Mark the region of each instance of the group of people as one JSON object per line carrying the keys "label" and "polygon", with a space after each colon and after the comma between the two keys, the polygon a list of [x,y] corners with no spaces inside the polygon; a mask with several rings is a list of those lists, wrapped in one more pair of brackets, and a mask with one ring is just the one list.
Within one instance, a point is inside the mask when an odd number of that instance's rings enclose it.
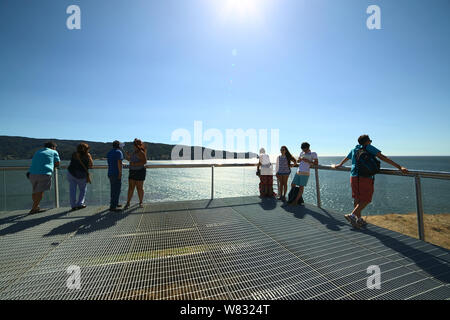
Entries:
{"label": "group of people", "polygon": [[[346,214],[345,217],[352,226],[356,228],[362,228],[368,223],[361,218],[362,211],[372,200],[374,189],[374,175],[369,175],[363,174],[361,166],[359,162],[363,151],[374,158],[377,158],[395,167],[405,174],[409,172],[406,168],[398,164],[381,153],[381,151],[372,145],[372,141],[369,136],[365,134],[358,137],[358,143],[340,163],[332,166],[334,168],[342,167],[348,160],[352,161],[350,182],[354,204],[354,209],[350,214]],[[276,161],[276,173],[279,195],[278,200],[286,201],[287,185],[288,179],[291,173],[291,168],[298,164],[298,169],[291,183],[291,191],[298,187],[298,193],[288,202],[292,205],[303,204],[303,193],[309,178],[311,165],[318,165],[318,158],[317,153],[311,151],[309,143],[305,142],[300,145],[302,150],[298,160],[293,157],[286,146],[282,146]],[[257,174],[260,178],[259,188],[261,197],[275,197],[276,195],[273,189],[273,168],[269,157],[263,148],[260,150],[259,161],[257,168]]]}
{"label": "group of people", "polygon": [[[128,209],[135,190],[137,190],[139,201],[139,207],[143,208],[144,190],[144,182],[146,177],[147,149],[144,143],[140,139],[135,139],[133,143],[134,149],[132,153],[124,152],[123,150],[124,144],[117,141],[113,141],[113,148],[107,153],[108,171],[108,176],[110,183],[110,211],[122,211],[119,201],[121,190],[123,160],[127,159],[129,163],[128,195],[126,204],[124,209]],[[57,146],[54,142],[47,142],[42,149],[38,150],[34,155],[27,176],[32,186],[32,196],[33,204],[29,214],[35,214],[44,211],[39,206],[45,191],[50,190],[52,182],[52,176],[54,169],[60,165],[60,157],[56,150]],[[72,154],[70,163],[67,169],[67,179],[69,183],[70,204],[73,211],[86,208],[85,202],[88,183],[91,183],[91,176],[89,171],[93,166],[93,160],[89,151],[90,149],[89,145],[85,143],[81,143],[77,147],[76,151]]]}
{"label": "group of people", "polygon": [[[144,190],[144,183],[146,176],[147,148],[141,140],[135,139],[133,143],[134,151],[130,153],[123,151],[124,144],[116,140],[107,155],[108,169],[108,176],[110,183],[110,211],[119,211],[129,208],[135,189],[137,190],[139,201],[139,207],[143,208]],[[342,167],[347,161],[352,160],[350,184],[354,201],[354,208],[352,212],[344,216],[354,227],[359,228],[367,224],[361,217],[362,210],[371,202],[374,191],[374,176],[363,175],[359,163],[360,155],[364,152],[397,168],[403,173],[408,173],[407,169],[401,166],[382,154],[380,150],[372,145],[372,141],[368,135],[361,135],[358,139],[358,143],[340,163],[332,166],[336,168]],[[279,194],[278,200],[286,201],[287,186],[292,167],[298,164],[297,172],[291,183],[291,190],[299,191],[288,201],[292,205],[303,204],[303,193],[309,179],[311,165],[318,165],[318,158],[317,153],[310,150],[310,144],[305,142],[301,144],[301,154],[296,160],[286,146],[282,146],[276,161],[276,172]],[[27,174],[32,186],[32,196],[33,204],[29,214],[35,214],[43,211],[39,206],[45,191],[50,190],[52,181],[51,177],[53,173],[54,168],[59,166],[60,160],[55,143],[49,142],[34,154],[31,166]],[[85,202],[87,186],[91,178],[89,171],[93,166],[93,161],[88,144],[80,143],[73,154],[67,172],[67,179],[69,183],[71,210],[78,210],[86,207]],[[260,151],[257,173],[260,178],[259,188],[261,197],[275,197],[276,195],[273,189],[273,166],[263,147]],[[119,204],[122,182],[123,159],[129,160],[129,171],[127,203],[124,208]],[[77,188],[79,192],[77,198]]]}
{"label": "group of people", "polygon": [[128,209],[135,190],[136,188],[137,190],[139,201],[139,207],[143,209],[144,189],[144,183],[146,176],[147,150],[145,145],[140,139],[135,139],[133,143],[134,150],[131,154],[123,151],[124,144],[116,140],[113,143],[113,149],[107,153],[108,169],[108,177],[110,182],[111,190],[110,211],[121,211],[122,209],[119,200],[121,191],[122,175],[122,171],[124,156],[129,162],[129,173],[127,202],[124,209]]}
{"label": "group of people", "polygon": [[[299,188],[295,196],[290,203],[291,205],[295,205],[304,203],[302,195],[309,179],[311,165],[318,165],[318,158],[317,153],[310,150],[310,145],[307,141],[301,144],[301,152],[299,158],[296,160],[289,151],[286,146],[282,146],[280,150],[281,154],[277,157],[276,164],[276,175],[279,195],[278,200],[286,201],[286,195],[287,191],[288,179],[291,173],[291,168],[298,164],[298,169],[294,178],[291,184],[291,188]],[[275,197],[276,195],[273,189],[273,166],[268,155],[265,152],[265,148],[260,148],[259,162],[257,166],[257,174],[260,178],[259,188],[261,197]]]}

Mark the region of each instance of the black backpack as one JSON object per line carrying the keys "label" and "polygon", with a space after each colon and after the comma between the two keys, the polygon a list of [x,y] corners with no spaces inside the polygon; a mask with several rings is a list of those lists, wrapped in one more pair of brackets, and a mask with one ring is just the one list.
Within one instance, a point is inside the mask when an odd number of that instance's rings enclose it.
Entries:
{"label": "black backpack", "polygon": [[358,176],[365,177],[371,177],[380,172],[380,167],[381,163],[376,157],[367,151],[365,146],[356,152],[356,165]]}

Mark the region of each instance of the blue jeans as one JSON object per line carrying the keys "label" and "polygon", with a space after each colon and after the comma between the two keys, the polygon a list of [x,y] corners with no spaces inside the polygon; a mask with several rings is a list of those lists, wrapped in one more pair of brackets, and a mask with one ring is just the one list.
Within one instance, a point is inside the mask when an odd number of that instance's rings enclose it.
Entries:
{"label": "blue jeans", "polygon": [[118,176],[109,176],[110,184],[111,188],[110,199],[111,197],[110,204],[110,208],[117,208],[117,207],[119,203],[119,199],[121,191],[121,179],[118,178]]}
{"label": "blue jeans", "polygon": [[[83,205],[84,205],[87,188],[87,180],[86,178],[78,179],[74,177],[69,173],[71,172],[67,172],[67,178],[69,182],[70,202],[72,208],[79,207]],[[77,200],[76,194],[77,192],[77,187],[79,188],[80,192]]]}

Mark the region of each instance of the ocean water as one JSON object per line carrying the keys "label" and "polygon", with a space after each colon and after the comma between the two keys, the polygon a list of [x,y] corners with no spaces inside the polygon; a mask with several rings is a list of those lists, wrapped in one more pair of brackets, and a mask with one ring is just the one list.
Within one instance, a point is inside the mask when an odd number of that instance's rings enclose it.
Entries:
{"label": "ocean water", "polygon": [[[207,199],[211,198],[211,168],[162,168],[160,169],[148,169],[144,187],[145,191],[145,202],[173,201]],[[416,212],[416,204],[414,178],[390,176],[380,174],[375,177],[375,192],[372,204],[367,207],[364,214],[410,213]],[[255,175],[256,167],[235,167],[231,168],[214,168],[214,198],[258,195],[258,188],[259,178]],[[337,212],[346,213],[352,210],[352,203],[349,173],[319,170],[319,178],[322,206]],[[21,171],[0,171],[0,211],[7,211],[25,209],[29,209],[31,205],[31,185],[25,176],[26,170]],[[422,179],[423,200],[425,214],[450,213],[450,180]],[[106,170],[102,169],[91,170],[93,177],[93,183],[89,185],[86,201],[86,205],[109,205],[109,183]],[[409,169],[439,171],[450,172],[450,157],[392,157],[393,160]],[[59,170],[60,205],[69,207],[69,197],[66,170]],[[304,198],[307,203],[316,204],[316,192],[314,171],[312,170],[309,183],[305,190]],[[54,201],[54,190],[52,185],[52,190],[46,192],[41,207],[53,207]],[[30,165],[30,160],[10,161],[1,160],[0,166],[26,166]],[[319,157],[319,164],[330,165],[339,162],[343,157]],[[124,169],[121,198],[122,203],[126,201],[128,171]],[[227,160],[222,162],[238,162],[245,163],[257,160]],[[158,161],[152,161],[148,164],[167,164],[170,162]],[[106,161],[95,161],[95,165],[104,165]],[[137,203],[138,199],[135,191],[133,202]],[[289,182],[293,179],[296,170],[293,170]],[[383,163],[382,167],[393,168]]]}

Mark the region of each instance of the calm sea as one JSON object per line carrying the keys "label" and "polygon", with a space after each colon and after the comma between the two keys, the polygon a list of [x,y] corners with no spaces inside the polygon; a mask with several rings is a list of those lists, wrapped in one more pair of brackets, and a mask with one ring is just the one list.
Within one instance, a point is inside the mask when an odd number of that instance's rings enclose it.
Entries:
{"label": "calm sea", "polygon": [[[145,202],[177,201],[186,200],[209,199],[211,194],[211,168],[161,169],[148,169],[145,185]],[[382,175],[377,175],[375,182],[375,192],[373,202],[366,210],[369,214],[404,213],[416,212],[415,186],[413,178]],[[214,175],[214,198],[258,195],[259,178],[255,175],[255,167],[239,168],[215,168]],[[351,211],[352,207],[351,191],[349,181],[349,173],[321,170],[319,174],[321,197],[323,207],[344,213]],[[31,186],[25,175],[25,171],[0,171],[0,211],[6,211],[22,209],[28,209],[31,204]],[[442,180],[422,179],[423,199],[425,213],[450,213],[450,181]],[[391,157],[394,161],[410,169],[450,172],[450,157]],[[87,205],[109,205],[109,183],[106,170],[92,170],[93,176],[93,184],[88,186]],[[60,186],[60,200],[61,206],[69,206],[68,184],[65,170],[60,170],[59,176]],[[315,179],[313,171],[304,195],[306,202],[316,204]],[[0,160],[0,166],[26,166],[30,165],[30,160],[10,161]],[[54,202],[54,189],[46,193],[41,207],[52,207]],[[320,164],[327,165],[339,162],[343,157],[320,157]],[[126,201],[127,183],[127,169],[124,173],[121,201]],[[167,164],[168,162],[153,161],[148,164]],[[256,160],[233,160],[230,162],[247,162]],[[106,161],[95,161],[96,165],[103,165]],[[382,167],[393,168],[384,163]],[[137,202],[137,193],[132,201]],[[293,179],[294,169],[289,181]]]}

